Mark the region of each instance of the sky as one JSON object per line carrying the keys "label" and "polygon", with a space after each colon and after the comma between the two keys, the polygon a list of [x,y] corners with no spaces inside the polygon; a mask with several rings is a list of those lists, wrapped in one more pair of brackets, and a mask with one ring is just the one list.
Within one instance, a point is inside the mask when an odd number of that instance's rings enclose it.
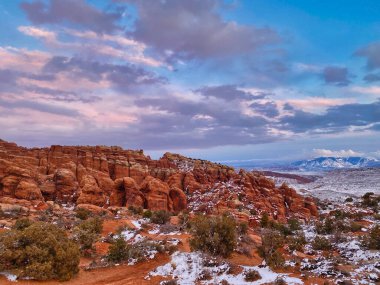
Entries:
{"label": "sky", "polygon": [[0,0],[0,138],[23,146],[74,145],[118,145],[128,149],[142,149],[155,158],[168,151],[216,161],[244,160],[279,161],[325,156],[344,156],[357,155],[380,157],[380,0],[359,1],[347,0],[264,0],[11,0]]}

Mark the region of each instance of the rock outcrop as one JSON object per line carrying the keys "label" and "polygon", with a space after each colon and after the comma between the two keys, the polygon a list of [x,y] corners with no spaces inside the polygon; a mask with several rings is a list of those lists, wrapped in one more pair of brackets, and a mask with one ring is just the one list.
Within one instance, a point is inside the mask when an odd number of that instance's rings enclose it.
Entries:
{"label": "rock outcrop", "polygon": [[277,189],[273,182],[258,173],[243,171],[237,172],[231,167],[203,160],[191,159],[180,155],[168,153],[158,160],[154,160],[144,154],[142,150],[125,150],[119,147],[95,146],[61,146],[55,145],[48,148],[26,148],[0,140],[0,198],[2,202],[29,201],[34,206],[53,202],[63,205],[89,205],[95,209],[112,207],[135,206],[153,210],[163,210],[177,212],[188,210],[218,213],[228,210],[233,212],[240,219],[253,223],[255,219],[255,213],[267,212],[275,219],[283,220],[293,215],[308,219],[319,214],[312,199],[303,197],[285,185]]}

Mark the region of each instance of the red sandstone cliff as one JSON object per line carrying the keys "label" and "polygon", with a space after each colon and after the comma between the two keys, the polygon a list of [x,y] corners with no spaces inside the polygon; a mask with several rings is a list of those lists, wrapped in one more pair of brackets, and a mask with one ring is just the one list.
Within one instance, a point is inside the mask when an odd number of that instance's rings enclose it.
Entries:
{"label": "red sandstone cliff", "polygon": [[190,159],[179,155],[167,153],[159,160],[153,160],[141,151],[124,150],[119,147],[95,146],[52,146],[48,148],[25,148],[0,140],[0,203],[13,203],[38,206],[44,205],[48,200],[61,204],[90,204],[102,207],[135,205],[154,210],[166,210],[176,212],[189,208],[189,210],[217,213],[227,210],[232,210],[243,220],[254,221],[253,213],[266,211],[274,218],[283,220],[290,215],[295,215],[305,219],[318,214],[314,202],[297,194],[293,189],[285,186],[276,188],[273,182],[260,174],[241,170],[237,173],[233,168],[203,160]]}

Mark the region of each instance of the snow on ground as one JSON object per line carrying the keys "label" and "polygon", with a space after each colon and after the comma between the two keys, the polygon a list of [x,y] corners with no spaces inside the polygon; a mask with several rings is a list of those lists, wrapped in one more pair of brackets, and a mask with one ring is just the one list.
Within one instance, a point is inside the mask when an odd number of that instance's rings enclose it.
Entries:
{"label": "snow on ground", "polygon": [[178,231],[174,230],[176,231],[162,233],[160,230],[160,226],[155,226],[152,230],[148,231],[148,233],[153,235],[168,236],[177,235],[181,235],[183,232]]}
{"label": "snow on ground", "polygon": [[135,230],[131,230],[127,229],[129,230],[125,230],[121,232],[121,234],[124,238],[127,242],[128,241],[135,237],[136,236],[136,232]]}
{"label": "snow on ground", "polygon": [[6,277],[9,281],[13,282],[17,282],[17,276],[6,272],[0,272],[0,275],[2,275]]}
{"label": "snow on ground", "polygon": [[[146,278],[148,279],[152,276],[164,276],[176,279],[180,285],[187,285],[196,284],[197,279],[201,284],[219,284],[222,280],[226,280],[231,284],[237,284],[241,285],[248,284],[262,284],[275,281],[277,277],[281,276],[288,284],[304,284],[299,278],[290,277],[285,274],[278,274],[266,267],[261,268],[257,266],[242,266],[243,272],[236,275],[228,274],[229,265],[225,262],[215,266],[206,266],[204,258],[202,254],[198,252],[187,253],[185,252],[175,252],[172,256],[172,260],[168,263],[162,266],[157,267],[156,269],[150,272]],[[254,282],[246,282],[244,273],[250,270],[256,270],[260,274],[262,278]],[[206,272],[209,272],[211,276],[211,280],[205,280],[199,281],[198,278]]]}
{"label": "snow on ground", "polygon": [[[276,179],[276,184],[279,185],[285,182],[300,192],[305,191],[310,194],[321,199],[327,199],[342,202],[349,197],[359,197],[368,192],[373,192],[376,194],[380,194],[380,189],[378,186],[380,183],[380,168],[365,168],[363,169],[351,169],[337,170],[319,173],[320,177],[313,182],[305,184],[298,184],[296,181],[283,179],[280,178]],[[302,172],[296,173],[302,176]]]}
{"label": "snow on ground", "polygon": [[137,230],[141,229],[143,224],[147,223],[149,221],[142,219],[138,219],[140,220],[131,220],[131,222],[133,225]]}

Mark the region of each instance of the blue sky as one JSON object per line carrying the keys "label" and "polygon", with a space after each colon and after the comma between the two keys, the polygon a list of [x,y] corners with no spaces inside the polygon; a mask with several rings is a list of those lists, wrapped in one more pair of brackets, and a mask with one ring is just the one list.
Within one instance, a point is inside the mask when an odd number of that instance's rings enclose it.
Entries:
{"label": "blue sky", "polygon": [[378,18],[380,1],[349,1],[253,0],[247,1],[199,0],[183,1],[177,0],[153,1],[131,0],[18,0],[0,2],[0,120],[1,138],[26,146],[44,146],[52,144],[91,144],[120,145],[125,148],[144,149],[154,157],[159,157],[165,150],[218,161],[256,159],[265,161],[288,160],[324,155],[362,155],[380,157],[380,22]]}

